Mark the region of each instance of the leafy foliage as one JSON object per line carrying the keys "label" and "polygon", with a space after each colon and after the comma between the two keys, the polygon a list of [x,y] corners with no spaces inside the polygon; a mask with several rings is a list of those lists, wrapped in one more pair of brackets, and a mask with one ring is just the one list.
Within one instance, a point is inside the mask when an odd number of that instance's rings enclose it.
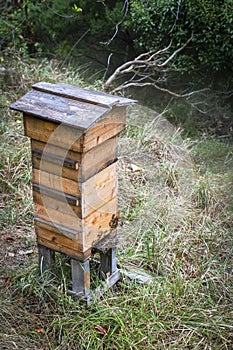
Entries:
{"label": "leafy foliage", "polygon": [[230,0],[223,1],[203,0],[189,0],[185,1],[175,0],[159,0],[145,1],[134,0],[130,2],[130,15],[126,24],[128,28],[132,27],[137,34],[137,45],[148,50],[157,49],[164,46],[172,39],[174,49],[183,44],[193,34],[193,39],[186,52],[185,56],[182,55],[178,63],[183,70],[200,64],[208,66],[213,70],[224,70],[231,69],[233,56],[232,44],[233,28],[232,24],[233,20],[233,2]]}
{"label": "leafy foliage", "polygon": [[87,31],[98,40],[108,40],[109,36],[109,32],[113,31],[115,24],[121,16],[121,2],[110,2],[108,7],[103,1],[80,0],[78,4],[71,0],[65,2],[62,0],[47,0],[49,1],[23,0],[19,1],[9,0],[7,6],[2,5],[0,20],[0,49],[13,48],[19,50],[23,47],[31,54],[43,49],[46,53],[51,53],[51,49],[56,53],[65,56],[82,34]]}
{"label": "leafy foliage", "polygon": [[0,4],[0,50],[16,50],[24,55],[31,54],[52,54],[64,58],[71,54],[75,58],[82,56],[90,56],[90,48],[93,56],[93,47],[113,51],[116,39],[116,45],[125,47],[126,51],[130,48],[137,50],[157,50],[165,47],[172,40],[171,52],[184,44],[193,35],[192,40],[185,50],[174,61],[174,68],[184,72],[205,67],[212,71],[228,71],[232,69],[233,52],[232,48],[233,26],[233,0],[218,1],[208,0],[156,0],[100,1],[84,0],[76,1],[70,0],[66,1],[60,0],[9,0]]}

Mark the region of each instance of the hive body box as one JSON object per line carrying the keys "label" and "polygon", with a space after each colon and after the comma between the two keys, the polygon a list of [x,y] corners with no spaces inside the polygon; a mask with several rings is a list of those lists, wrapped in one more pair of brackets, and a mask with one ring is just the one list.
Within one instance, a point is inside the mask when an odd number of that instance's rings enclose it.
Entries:
{"label": "hive body box", "polygon": [[73,293],[89,294],[89,260],[94,248],[101,251],[102,271],[113,276],[111,285],[120,277],[116,267],[115,248],[112,238],[116,235],[117,217],[117,158],[118,136],[125,126],[126,112],[126,106],[136,101],[64,84],[51,84],[42,82],[34,85],[33,89],[11,106],[12,109],[23,112],[25,135],[31,138],[32,161],[33,167],[33,196],[35,212],[35,227],[39,249],[40,263],[46,268],[53,259],[53,252],[58,251],[66,254],[72,258]]}

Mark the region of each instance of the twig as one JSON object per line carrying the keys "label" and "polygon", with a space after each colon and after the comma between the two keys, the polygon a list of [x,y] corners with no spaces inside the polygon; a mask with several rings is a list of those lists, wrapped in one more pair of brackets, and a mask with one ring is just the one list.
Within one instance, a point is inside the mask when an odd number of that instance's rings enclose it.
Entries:
{"label": "twig", "polygon": [[171,29],[169,32],[169,34],[172,33],[172,32],[174,29],[178,20],[179,16],[180,8],[181,4],[181,0],[178,0],[177,9],[177,11],[175,15],[175,20]]}
{"label": "twig", "polygon": [[157,66],[162,67],[168,64],[175,56],[176,55],[185,48],[192,39],[193,37],[193,33],[192,36],[188,39],[186,43],[175,51],[173,52],[171,56],[169,56],[169,58],[164,62],[160,65]]}
{"label": "twig", "polygon": [[67,61],[67,59],[71,54],[74,49],[81,41],[90,31],[90,27],[86,32],[82,34],[82,35],[75,43],[72,47],[68,54],[66,56],[61,65],[62,68],[64,65]]}
{"label": "twig", "polygon": [[106,45],[110,45],[117,35],[119,30],[119,27],[124,21],[128,11],[129,3],[128,5],[128,0],[125,0],[124,5],[122,11],[124,11],[124,13],[122,19],[117,23],[115,27],[115,31],[112,37],[106,42],[100,42],[100,44]]}
{"label": "twig", "polygon": [[[112,75],[108,78],[103,87],[104,91],[108,91],[110,87],[116,79],[120,76],[130,73],[134,73],[133,77],[128,81],[122,84],[116,88],[112,91],[114,93],[132,86],[153,86],[158,89],[162,91],[167,92],[176,97],[183,97],[183,95],[178,94],[167,89],[159,86],[157,83],[161,82],[162,80],[165,81],[164,74],[171,70],[168,65],[174,58],[177,54],[185,48],[192,39],[193,35],[184,44],[172,53],[169,57],[164,60],[163,55],[168,52],[172,44],[172,40],[168,46],[164,48],[157,51],[151,51],[141,54],[134,59],[124,63],[115,70]],[[152,77],[157,71],[162,76],[161,80],[159,77],[155,82]],[[148,82],[140,83],[138,82],[146,79],[153,80]],[[140,78],[138,81],[138,75]],[[164,66],[166,68],[164,71]],[[186,94],[185,96],[190,96]]]}

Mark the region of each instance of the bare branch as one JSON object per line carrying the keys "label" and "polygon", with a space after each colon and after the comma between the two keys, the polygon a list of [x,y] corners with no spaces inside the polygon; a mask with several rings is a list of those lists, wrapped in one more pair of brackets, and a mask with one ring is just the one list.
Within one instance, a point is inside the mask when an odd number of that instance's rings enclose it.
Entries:
{"label": "bare branch", "polygon": [[127,14],[129,5],[128,2],[128,0],[125,0],[122,11],[123,13],[124,11],[122,19],[117,23],[115,27],[115,31],[112,37],[106,42],[100,42],[100,44],[109,45],[110,45],[117,35],[119,30],[119,26],[123,23]]}
{"label": "bare branch", "polygon": [[161,91],[167,92],[168,93],[173,96],[178,97],[183,97],[183,96],[171,91],[168,89],[160,87],[154,83],[147,82],[145,83],[139,83],[134,82],[126,84],[125,85],[123,84],[111,91],[111,93],[115,93],[119,91],[121,91],[130,87],[139,87],[152,86]]}
{"label": "bare branch", "polygon": [[115,93],[121,91],[130,87],[140,87],[151,86],[161,91],[166,92],[173,96],[178,98],[191,97],[192,95],[201,93],[201,92],[209,90],[208,88],[194,91],[184,94],[178,94],[168,89],[158,86],[156,83],[152,82],[151,83],[149,82],[144,83],[132,82],[133,83],[129,83],[123,84],[111,91],[111,93]]}
{"label": "bare branch", "polygon": [[187,40],[187,42],[180,47],[167,57],[167,54],[172,44],[172,40],[168,46],[164,48],[157,51],[151,51],[143,53],[138,56],[133,60],[126,62],[117,68],[109,78],[108,78],[103,87],[104,91],[108,91],[113,83],[115,81],[121,76],[131,73],[134,75],[127,81],[123,83],[119,86],[112,90],[112,94],[122,90],[133,86],[136,87],[149,86],[153,86],[157,89],[168,93],[175,97],[179,97],[190,96],[186,95],[178,94],[158,85],[159,84],[166,81],[166,73],[172,70],[170,63],[178,53],[184,49],[192,39],[193,35]]}
{"label": "bare branch", "polygon": [[161,67],[162,67],[166,65],[181,51],[185,48],[192,39],[193,37],[193,33],[192,36],[188,39],[186,43],[175,51],[173,52],[171,56],[169,56],[169,58],[164,62],[160,65],[158,66]]}
{"label": "bare branch", "polygon": [[135,60],[139,60],[143,58],[143,57],[148,55],[149,57],[150,55],[152,59],[153,57],[163,53],[167,51],[169,51],[167,50],[171,47],[172,41],[173,40],[171,40],[168,46],[163,49],[156,51],[157,52],[152,51],[140,54],[139,56],[135,58]]}
{"label": "bare branch", "polygon": [[[169,32],[169,34],[172,33],[172,32],[176,26],[177,20],[178,22],[179,15],[181,4],[181,0],[178,0],[177,9],[177,11],[175,15],[175,20],[171,29]],[[172,13],[174,14],[173,10]]]}

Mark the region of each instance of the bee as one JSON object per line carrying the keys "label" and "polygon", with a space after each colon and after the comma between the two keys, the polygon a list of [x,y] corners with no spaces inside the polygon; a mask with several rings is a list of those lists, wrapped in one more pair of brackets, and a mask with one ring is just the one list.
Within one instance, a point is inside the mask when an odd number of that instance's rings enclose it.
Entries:
{"label": "bee", "polygon": [[109,226],[112,228],[116,228],[118,226],[119,218],[114,214],[113,214],[111,219],[109,223]]}

